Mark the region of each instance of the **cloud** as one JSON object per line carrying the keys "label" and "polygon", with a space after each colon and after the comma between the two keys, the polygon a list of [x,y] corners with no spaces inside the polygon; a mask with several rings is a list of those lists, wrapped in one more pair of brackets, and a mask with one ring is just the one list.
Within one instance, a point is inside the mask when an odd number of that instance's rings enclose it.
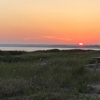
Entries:
{"label": "cloud", "polygon": [[36,40],[36,39],[39,40],[37,39],[42,40],[48,39],[52,41],[52,40],[59,41],[67,42],[73,40],[69,38],[60,37],[56,36],[52,36],[48,35],[46,36],[37,36],[27,37],[23,39],[27,41]]}
{"label": "cloud", "polygon": [[53,36],[43,36],[44,38],[55,39],[55,37]]}
{"label": "cloud", "polygon": [[55,36],[44,36],[45,38],[58,40],[67,41],[71,41],[73,39],[67,38],[60,37],[62,38]]}

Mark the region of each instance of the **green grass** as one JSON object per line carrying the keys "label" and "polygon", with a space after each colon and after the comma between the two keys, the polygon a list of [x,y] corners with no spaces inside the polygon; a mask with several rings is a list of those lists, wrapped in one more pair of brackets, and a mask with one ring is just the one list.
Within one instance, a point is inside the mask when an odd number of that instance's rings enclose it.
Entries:
{"label": "green grass", "polygon": [[[86,64],[92,63],[96,62],[91,58],[96,56],[100,56],[100,51],[86,50],[59,50],[55,49],[53,50],[42,51],[28,52],[22,52],[12,51],[14,52],[8,51],[9,52],[4,51],[0,51],[0,96],[1,100],[27,100],[31,98],[35,100],[63,100],[67,100],[71,98],[74,100],[77,100],[82,97],[80,96],[81,92],[83,95],[87,93],[91,93],[91,87],[88,86],[88,84],[98,82],[100,82],[100,75],[98,70],[94,76],[93,71],[85,67]],[[42,65],[38,64],[40,59],[44,59],[50,63],[47,65]],[[91,98],[89,97],[84,96],[83,100],[85,99],[88,100]],[[13,57],[16,55],[20,55],[20,57]],[[92,96],[91,99],[92,100]]]}

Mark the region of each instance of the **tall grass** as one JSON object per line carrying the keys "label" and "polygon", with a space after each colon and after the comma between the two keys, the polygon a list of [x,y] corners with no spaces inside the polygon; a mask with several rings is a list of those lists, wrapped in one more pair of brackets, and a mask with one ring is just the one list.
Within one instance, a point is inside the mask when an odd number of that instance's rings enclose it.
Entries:
{"label": "tall grass", "polygon": [[[88,84],[91,83],[95,82],[100,81],[100,75],[98,71],[94,76],[93,71],[92,71],[85,67],[86,64],[96,62],[91,58],[95,56],[100,56],[100,51],[96,51],[88,50],[87,51],[81,50],[63,50],[61,51],[56,49],[54,50],[41,51],[31,52],[23,52],[19,53],[19,52],[10,53],[10,56],[4,57],[3,58],[4,59],[3,61],[1,56],[0,67],[0,77],[2,81],[1,81],[0,85],[5,91],[2,90],[0,93],[3,100],[4,99],[10,97],[14,98],[14,96],[20,96],[21,93],[25,96],[29,96],[32,95],[32,97],[36,100],[40,100],[44,98],[44,100],[49,96],[49,98],[50,100],[54,100],[53,99],[50,99],[50,94],[51,96],[51,98],[58,99],[58,97],[62,99],[60,100],[64,100],[63,99],[64,96],[65,98],[74,96],[74,93],[77,89],[77,91],[82,93],[86,93],[91,91],[91,88],[88,88]],[[42,65],[38,64],[40,59],[44,59],[45,61],[50,62],[46,65]],[[18,59],[15,58],[11,56],[16,54],[22,55]],[[11,62],[9,63],[8,61],[10,58]],[[14,94],[12,93],[14,90]],[[23,88],[20,87],[24,86],[23,87]],[[21,92],[21,91],[23,91],[25,92]],[[5,54],[6,56],[6,51]],[[8,83],[8,88],[7,86]],[[19,88],[18,90],[16,89]],[[5,92],[8,91],[7,93]],[[27,87],[26,85],[27,83]]]}

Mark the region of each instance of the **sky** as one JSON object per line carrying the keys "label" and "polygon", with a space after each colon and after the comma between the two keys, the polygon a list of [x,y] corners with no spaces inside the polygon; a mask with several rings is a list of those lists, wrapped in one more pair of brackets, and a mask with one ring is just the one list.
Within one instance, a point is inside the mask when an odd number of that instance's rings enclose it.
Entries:
{"label": "sky", "polygon": [[17,44],[76,44],[81,42],[85,44],[100,44],[100,0],[0,0],[0,43],[6,44],[10,43]]}

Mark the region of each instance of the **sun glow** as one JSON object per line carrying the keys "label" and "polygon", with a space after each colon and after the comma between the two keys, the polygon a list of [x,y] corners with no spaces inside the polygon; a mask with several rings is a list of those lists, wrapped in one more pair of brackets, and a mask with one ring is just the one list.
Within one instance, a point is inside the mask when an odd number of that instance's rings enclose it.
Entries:
{"label": "sun glow", "polygon": [[84,43],[79,43],[80,46],[84,45],[82,44]]}

